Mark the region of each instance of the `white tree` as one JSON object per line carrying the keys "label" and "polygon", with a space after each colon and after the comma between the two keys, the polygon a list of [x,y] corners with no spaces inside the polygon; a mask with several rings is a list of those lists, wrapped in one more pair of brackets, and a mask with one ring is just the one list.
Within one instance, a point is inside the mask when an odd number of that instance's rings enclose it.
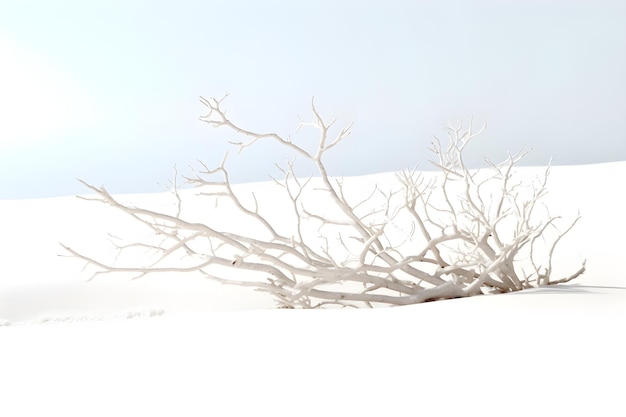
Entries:
{"label": "white tree", "polygon": [[[220,229],[220,223],[199,222],[185,217],[181,198],[175,183],[173,190],[178,209],[170,214],[122,203],[105,189],[85,183],[96,195],[95,199],[125,212],[149,227],[160,240],[119,246],[120,253],[136,247],[148,249],[152,256],[147,264],[121,265],[115,262],[107,263],[64,246],[69,253],[96,268],[94,275],[115,272],[132,272],[139,276],[160,272],[196,272],[223,283],[248,286],[272,294],[283,308],[313,308],[331,304],[344,306],[403,305],[439,299],[463,297],[486,293],[516,291],[536,286],[566,282],[581,275],[585,269],[584,264],[570,276],[557,280],[551,279],[554,250],[561,239],[575,224],[580,216],[558,229],[559,217],[550,215],[542,200],[547,191],[548,167],[537,181],[525,183],[516,180],[514,165],[525,155],[524,151],[510,156],[502,163],[488,162],[486,169],[469,170],[463,160],[464,150],[486,127],[474,131],[471,121],[465,130],[461,124],[446,126],[448,140],[445,144],[435,138],[431,147],[438,172],[434,174],[406,171],[397,174],[396,189],[384,190],[376,184],[366,195],[356,198],[343,179],[329,176],[323,160],[326,154],[349,136],[350,126],[333,131],[334,122],[325,122],[312,101],[313,122],[299,124],[296,133],[305,128],[315,128],[319,134],[315,149],[310,150],[289,137],[248,130],[231,121],[222,107],[225,98],[201,99],[209,112],[201,120],[214,127],[224,127],[244,137],[248,141],[233,143],[241,153],[261,141],[276,141],[312,163],[317,172],[315,177],[300,178],[295,175],[293,160],[281,169],[285,177],[274,182],[282,188],[289,215],[273,220],[254,193],[243,195],[231,184],[225,158],[220,166],[195,173],[185,179],[196,187],[207,202],[231,204],[231,214],[247,225],[243,230]],[[234,279],[246,270],[250,279]],[[321,200],[325,211],[319,210]]]}

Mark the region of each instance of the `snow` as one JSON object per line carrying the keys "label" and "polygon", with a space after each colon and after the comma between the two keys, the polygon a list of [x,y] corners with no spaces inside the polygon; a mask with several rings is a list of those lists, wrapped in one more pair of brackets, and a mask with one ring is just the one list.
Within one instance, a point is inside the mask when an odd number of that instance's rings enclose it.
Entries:
{"label": "snow", "polygon": [[[144,233],[126,217],[105,206],[71,196],[53,199],[0,201],[0,215],[6,220],[0,241],[3,268],[0,277],[0,416],[56,415],[71,416],[143,415],[148,416],[214,416],[439,415],[477,414],[491,416],[564,415],[623,415],[623,377],[626,373],[626,342],[622,331],[626,316],[626,288],[622,265],[624,226],[619,179],[626,178],[626,162],[552,168],[547,202],[552,212],[572,217],[580,210],[583,218],[557,251],[557,266],[572,273],[586,257],[587,273],[572,283],[510,294],[441,301],[405,307],[364,310],[272,310],[273,301],[248,289],[220,285],[195,276],[153,276],[130,281],[128,277],[102,276],[88,282],[81,262],[63,256],[59,242],[101,254],[112,252],[105,234]],[[139,203],[167,206],[167,194],[123,196]],[[390,174],[346,179],[356,186],[388,181]],[[267,184],[239,185],[263,192],[271,192]],[[536,176],[540,168],[518,168],[523,175]]]}

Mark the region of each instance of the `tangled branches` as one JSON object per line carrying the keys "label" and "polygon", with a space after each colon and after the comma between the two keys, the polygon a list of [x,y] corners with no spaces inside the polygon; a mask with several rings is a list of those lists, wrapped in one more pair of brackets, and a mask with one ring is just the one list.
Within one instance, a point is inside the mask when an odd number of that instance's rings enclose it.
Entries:
{"label": "tangled branches", "polygon": [[[511,291],[569,281],[584,273],[584,264],[570,276],[557,280],[551,279],[553,251],[560,240],[575,224],[579,217],[558,229],[559,217],[551,215],[543,203],[549,171],[530,184],[517,181],[514,166],[526,153],[511,154],[501,164],[488,161],[488,167],[478,170],[468,170],[463,159],[464,150],[485,129],[485,125],[475,131],[471,122],[466,129],[460,124],[446,126],[447,143],[435,138],[431,147],[437,174],[406,170],[396,175],[395,187],[386,190],[377,183],[365,195],[351,190],[346,180],[329,176],[323,161],[324,155],[348,137],[351,125],[333,131],[334,121],[325,122],[312,101],[313,122],[300,124],[295,132],[309,127],[318,131],[316,147],[310,150],[288,137],[248,130],[231,121],[222,107],[224,99],[200,99],[209,112],[200,120],[214,127],[230,129],[248,140],[233,143],[241,153],[261,141],[273,141],[290,149],[315,167],[316,176],[305,178],[296,177],[293,161],[282,168],[283,178],[273,180],[282,191],[282,199],[268,203],[254,193],[243,193],[231,184],[225,158],[218,167],[210,169],[204,165],[202,170],[184,179],[195,186],[211,215],[200,222],[185,216],[183,200],[174,186],[177,209],[169,214],[121,203],[103,187],[86,186],[95,193],[95,199],[125,212],[151,229],[159,242],[136,242],[118,248],[122,252],[137,247],[147,249],[152,255],[148,264],[127,266],[103,262],[65,246],[66,251],[96,268],[94,275],[115,272],[132,272],[138,276],[160,272],[196,272],[223,283],[248,286],[270,293],[283,308],[314,308],[331,304],[344,306],[405,305],[432,300]],[[236,225],[210,211],[211,204],[227,204],[229,217]],[[272,217],[271,213],[278,210],[282,215]]]}

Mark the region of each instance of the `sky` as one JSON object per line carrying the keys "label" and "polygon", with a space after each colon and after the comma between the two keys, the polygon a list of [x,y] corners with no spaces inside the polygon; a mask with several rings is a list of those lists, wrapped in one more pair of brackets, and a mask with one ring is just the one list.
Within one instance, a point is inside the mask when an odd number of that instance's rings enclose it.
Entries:
{"label": "sky", "polygon": [[[311,121],[311,97],[325,119],[337,118],[338,127],[354,122],[351,136],[329,154],[326,163],[331,175],[358,175],[416,167],[430,170],[428,149],[434,134],[445,137],[441,127],[448,121],[487,121],[488,129],[468,150],[467,161],[477,167],[484,155],[496,161],[522,148],[533,150],[523,162],[528,165],[581,164],[626,160],[626,137],[622,126],[626,108],[626,3],[620,1],[384,1],[199,1],[191,0],[0,1],[0,199],[53,197],[87,192],[77,177],[116,193],[162,192],[175,171],[188,175],[202,161],[211,166],[220,163],[230,141],[242,139],[225,129],[213,129],[197,119],[205,111],[198,98],[230,94],[224,105],[233,121],[252,130],[290,135],[301,120]],[[285,149],[262,143],[239,155],[230,154],[228,165],[233,182],[262,181],[279,174],[275,165],[293,157]],[[315,141],[312,132],[304,132],[301,141]],[[300,173],[307,176],[309,167],[303,163]]]}

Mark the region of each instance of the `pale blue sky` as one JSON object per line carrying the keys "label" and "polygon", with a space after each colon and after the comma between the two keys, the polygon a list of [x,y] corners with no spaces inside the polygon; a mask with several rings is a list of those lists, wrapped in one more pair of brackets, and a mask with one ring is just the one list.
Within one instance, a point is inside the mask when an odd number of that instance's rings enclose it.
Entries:
{"label": "pale blue sky", "polygon": [[[220,161],[232,135],[227,130],[213,129],[197,120],[203,109],[197,97],[231,95],[225,104],[230,116],[244,126],[289,134],[301,118],[310,119],[309,100],[314,94],[319,111],[328,118],[337,117],[339,125],[355,121],[352,135],[327,161],[332,175],[355,175],[428,165],[427,146],[446,120],[488,120],[488,131],[468,153],[474,163],[483,155],[499,160],[508,149],[533,148],[525,164],[544,165],[552,155],[555,164],[583,164],[626,159],[626,76],[626,1],[339,1],[202,1],[198,0],[18,1],[0,0],[0,199],[58,196],[85,192],[74,178],[81,178],[117,193],[162,191],[176,164],[183,174],[200,159],[211,165]],[[235,181],[264,180],[277,173],[274,164],[290,156],[274,146],[261,146],[229,161]]]}

